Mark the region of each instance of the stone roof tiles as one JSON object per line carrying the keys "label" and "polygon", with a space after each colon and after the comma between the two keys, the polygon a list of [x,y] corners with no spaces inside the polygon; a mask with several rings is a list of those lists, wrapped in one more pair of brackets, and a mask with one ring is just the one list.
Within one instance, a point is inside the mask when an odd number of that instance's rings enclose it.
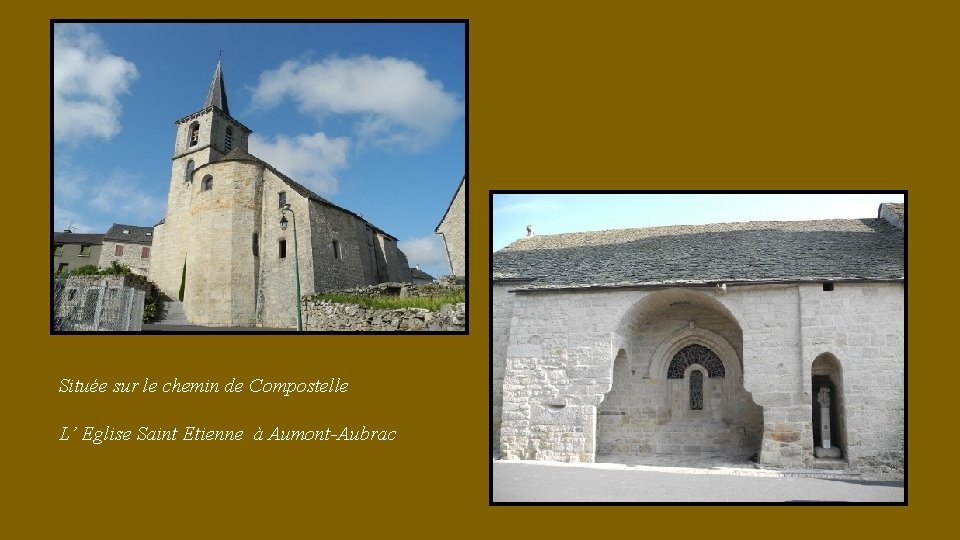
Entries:
{"label": "stone roof tiles", "polygon": [[61,244],[101,245],[104,238],[104,234],[77,233],[67,232],[60,232],[58,233],[54,233],[54,243]]}
{"label": "stone roof tiles", "polygon": [[113,224],[103,237],[104,241],[108,241],[146,245],[152,245],[153,235],[153,227],[148,227],[134,226],[122,224]]}
{"label": "stone roof tiles", "polygon": [[524,237],[493,254],[493,280],[531,280],[530,288],[633,286],[647,285],[864,280],[902,280],[904,276],[904,240],[902,231],[883,219],[750,222],[616,230]]}
{"label": "stone roof tiles", "polygon": [[218,61],[213,78],[204,103],[204,108],[213,106],[218,108],[228,115],[230,114],[228,107],[227,96],[225,90],[225,86],[220,62]]}

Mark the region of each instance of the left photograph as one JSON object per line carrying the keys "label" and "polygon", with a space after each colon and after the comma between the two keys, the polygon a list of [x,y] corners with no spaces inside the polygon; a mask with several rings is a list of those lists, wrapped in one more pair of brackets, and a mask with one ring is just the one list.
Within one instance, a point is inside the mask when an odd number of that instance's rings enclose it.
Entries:
{"label": "left photograph", "polygon": [[132,23],[52,21],[52,26],[51,333],[106,332],[188,333],[265,332],[467,333],[466,21],[346,23]]}

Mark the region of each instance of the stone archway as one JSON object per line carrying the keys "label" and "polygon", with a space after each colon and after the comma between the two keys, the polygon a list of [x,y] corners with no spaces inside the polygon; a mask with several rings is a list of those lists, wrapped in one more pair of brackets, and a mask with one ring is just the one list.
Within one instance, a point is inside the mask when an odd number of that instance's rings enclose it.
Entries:
{"label": "stone archway", "polygon": [[[670,289],[649,294],[628,309],[618,329],[618,337],[621,347],[613,367],[611,390],[597,408],[597,455],[696,454],[722,455],[744,459],[758,452],[762,433],[762,410],[743,387],[742,364],[742,332],[736,319],[718,300],[706,293],[684,289]],[[692,358],[675,373],[669,374],[672,362],[694,349],[705,356],[701,359]],[[690,396],[699,388],[702,393],[698,401]],[[715,366],[703,365],[711,363],[705,358],[714,358]]]}

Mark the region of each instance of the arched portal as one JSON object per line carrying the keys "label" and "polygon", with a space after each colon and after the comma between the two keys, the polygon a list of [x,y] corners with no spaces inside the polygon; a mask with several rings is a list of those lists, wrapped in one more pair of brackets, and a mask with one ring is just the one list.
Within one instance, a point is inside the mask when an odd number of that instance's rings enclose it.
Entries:
{"label": "arched portal", "polygon": [[619,352],[613,368],[611,389],[597,409],[597,453],[602,461],[604,455],[687,454],[709,454],[745,458],[758,452],[762,433],[762,410],[742,387],[742,332],[736,318],[712,294],[686,289],[670,289],[649,294],[628,309],[618,328]]}

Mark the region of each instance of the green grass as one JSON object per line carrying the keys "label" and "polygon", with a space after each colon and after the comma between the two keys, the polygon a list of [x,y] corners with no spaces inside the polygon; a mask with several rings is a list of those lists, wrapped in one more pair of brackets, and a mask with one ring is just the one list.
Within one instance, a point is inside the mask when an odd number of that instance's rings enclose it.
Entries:
{"label": "green grass", "polygon": [[382,296],[378,297],[330,293],[324,293],[316,295],[312,299],[336,303],[352,304],[374,309],[390,309],[419,308],[437,311],[444,305],[454,303],[461,303],[465,301],[465,296],[462,292],[433,297],[414,297]]}

